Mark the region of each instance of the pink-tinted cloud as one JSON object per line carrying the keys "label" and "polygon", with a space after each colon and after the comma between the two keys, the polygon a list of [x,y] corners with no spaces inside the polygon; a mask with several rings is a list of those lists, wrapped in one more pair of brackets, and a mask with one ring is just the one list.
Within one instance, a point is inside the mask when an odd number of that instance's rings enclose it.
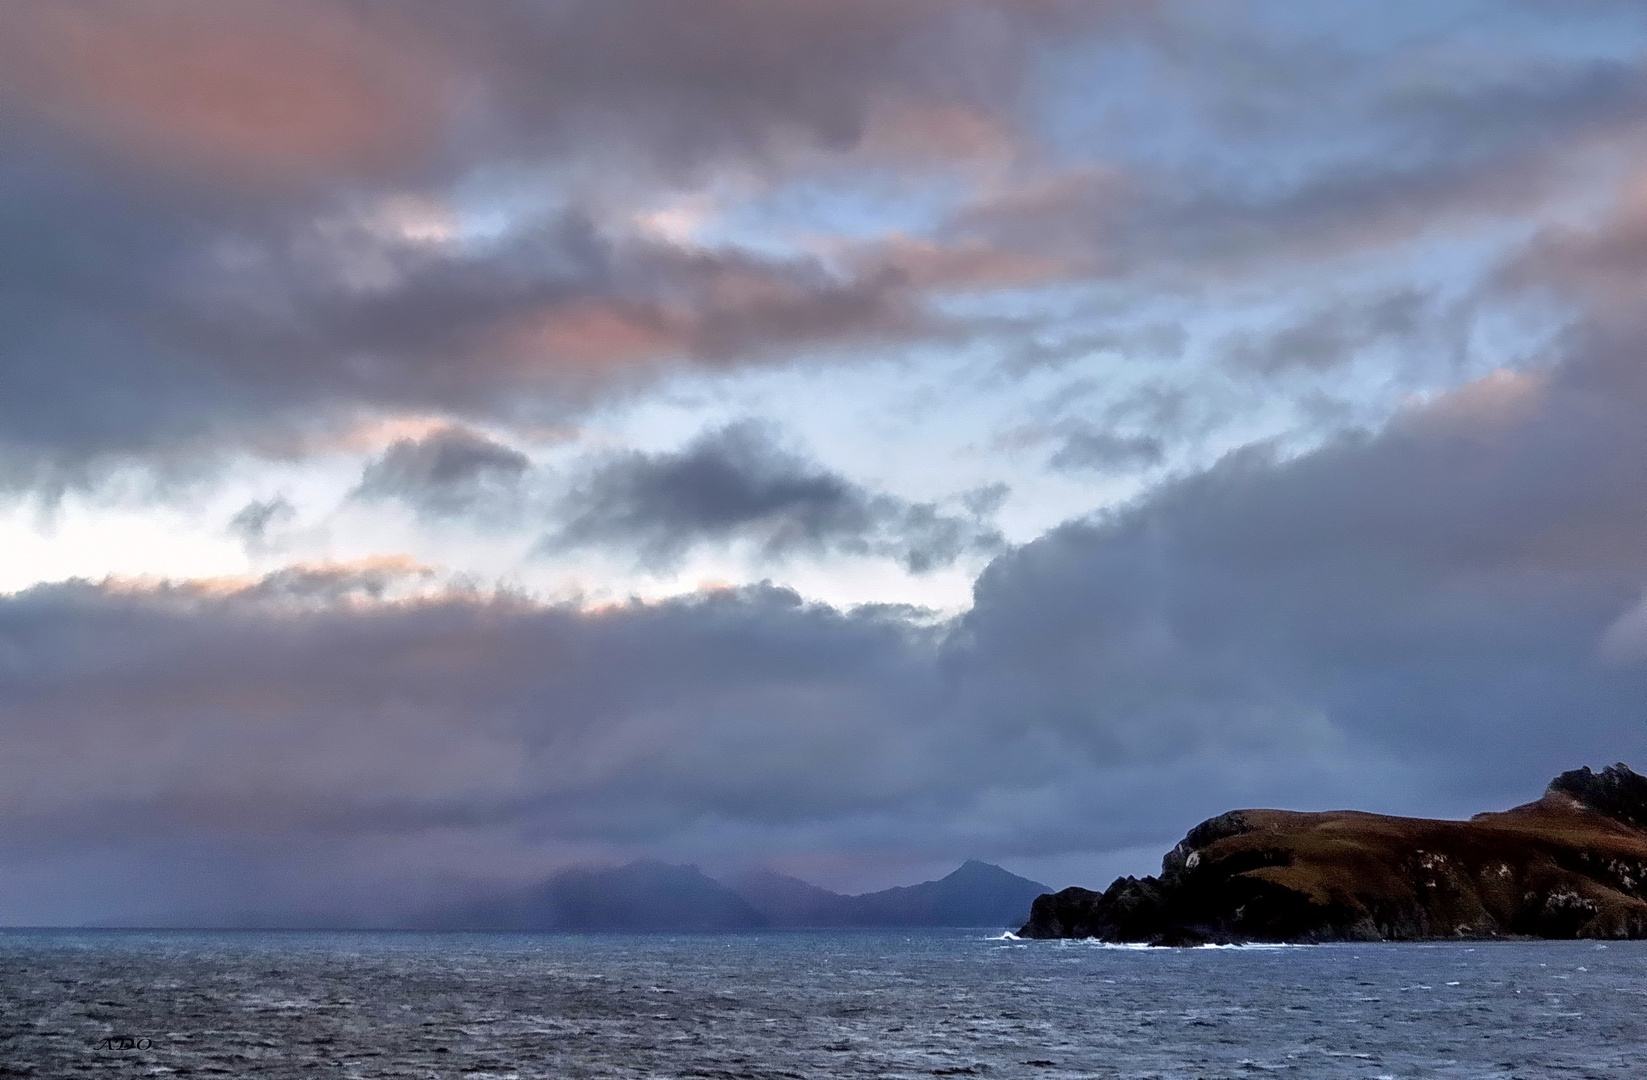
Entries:
{"label": "pink-tinted cloud", "polygon": [[[17,4],[5,10],[0,81],[13,149],[0,183],[0,243],[18,256],[0,268],[0,292],[18,299],[0,368],[0,479],[12,486],[83,481],[98,462],[210,456],[224,444],[303,447],[305,427],[405,412],[470,422],[556,424],[609,392],[672,372],[809,361],[823,352],[874,354],[998,333],[1057,338],[1056,303],[1015,323],[968,323],[954,294],[1081,286],[1173,294],[1237,288],[1258,292],[1311,264],[1398,257],[1408,246],[1553,211],[1574,175],[1612,151],[1639,117],[1644,81],[1625,63],[1530,62],[1507,78],[1465,66],[1426,88],[1421,109],[1371,61],[1275,46],[1230,10],[1124,3],[754,0],[420,3],[95,4]],[[828,200],[835,187],[892,196],[884,217],[844,229],[738,224],[739,200]],[[647,226],[657,207],[711,197],[724,199],[718,236]],[[1268,376],[1335,367],[1257,357],[1242,368]],[[1181,66],[1212,48],[1249,62]],[[1332,347],[1352,355],[1365,335],[1351,326]]]}
{"label": "pink-tinted cloud", "polygon": [[393,174],[424,162],[445,136],[455,81],[446,61],[386,7],[313,3],[199,5],[165,0],[140,6],[73,0],[67,3],[14,5],[0,19],[1,85],[18,105],[162,171],[216,175],[227,183],[257,187]]}

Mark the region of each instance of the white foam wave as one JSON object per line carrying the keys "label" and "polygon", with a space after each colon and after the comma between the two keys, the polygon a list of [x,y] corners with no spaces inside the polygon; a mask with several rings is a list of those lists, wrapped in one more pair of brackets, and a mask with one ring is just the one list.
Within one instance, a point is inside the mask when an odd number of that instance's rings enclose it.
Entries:
{"label": "white foam wave", "polygon": [[1145,951],[1165,953],[1184,951],[1227,950],[1257,951],[1316,948],[1316,945],[1295,943],[1266,943],[1260,942],[1238,943],[1211,943],[1192,946],[1162,947],[1140,942],[1108,942],[1093,938],[1079,939],[1065,939],[1063,944],[1076,944],[1091,948],[1127,951]]}

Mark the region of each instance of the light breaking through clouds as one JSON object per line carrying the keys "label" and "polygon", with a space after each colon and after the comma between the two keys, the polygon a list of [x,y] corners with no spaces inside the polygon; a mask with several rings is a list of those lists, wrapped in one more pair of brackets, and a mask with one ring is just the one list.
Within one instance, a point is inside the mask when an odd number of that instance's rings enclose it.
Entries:
{"label": "light breaking through clouds", "polygon": [[374,923],[582,861],[657,856],[728,868],[765,863],[846,888],[885,885],[976,855],[1061,885],[1135,869],[1201,817],[1243,804],[1450,814],[1523,800],[1560,769],[1642,757],[1647,670],[1647,324],[1642,321],[1647,21],[1638,4],[1399,3],[1348,11],[1294,3],[790,0],[367,2],[118,5],[75,1],[10,4],[0,19],[0,571],[0,922],[322,920]]}

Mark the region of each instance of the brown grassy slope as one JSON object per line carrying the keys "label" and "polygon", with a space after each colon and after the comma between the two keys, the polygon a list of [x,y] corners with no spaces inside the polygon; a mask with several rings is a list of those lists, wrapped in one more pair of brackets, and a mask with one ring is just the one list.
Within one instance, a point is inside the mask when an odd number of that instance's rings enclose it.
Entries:
{"label": "brown grassy slope", "polygon": [[1568,777],[1580,777],[1574,790],[1589,799],[1596,784],[1647,782],[1620,765],[1601,774],[1564,774],[1540,800],[1511,810],[1479,815],[1467,822],[1393,817],[1349,811],[1306,813],[1270,810],[1239,810],[1198,825],[1165,859],[1161,878],[1120,879],[1103,894],[1075,889],[1039,898],[1025,933],[1029,936],[1080,936],[1171,943],[1205,940],[1358,940],[1520,936],[1618,938],[1647,936],[1647,832],[1558,788]]}
{"label": "brown grassy slope", "polygon": [[1390,817],[1346,811],[1312,814],[1252,810],[1243,814],[1252,830],[1211,844],[1184,878],[1181,916],[1255,936],[1292,937],[1313,932],[1328,936],[1403,939],[1454,936],[1636,937],[1647,933],[1647,906],[1641,885],[1647,881],[1647,835],[1631,830],[1556,793],[1523,807],[1462,822]]}

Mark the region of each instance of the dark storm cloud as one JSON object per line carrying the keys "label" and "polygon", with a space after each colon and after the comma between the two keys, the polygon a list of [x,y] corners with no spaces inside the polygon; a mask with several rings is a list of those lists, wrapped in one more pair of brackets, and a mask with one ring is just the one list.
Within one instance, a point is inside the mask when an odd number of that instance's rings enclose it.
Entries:
{"label": "dark storm cloud", "polygon": [[1504,797],[1562,759],[1640,753],[1644,740],[1640,699],[1647,673],[1641,662],[1609,664],[1599,648],[1613,624],[1640,601],[1647,564],[1627,539],[1647,525],[1647,505],[1635,476],[1644,453],[1640,409],[1501,376],[1370,439],[1348,439],[1291,462],[1246,451],[1103,522],[1067,525],[993,565],[981,579],[965,631],[993,662],[970,696],[984,714],[1004,712],[1058,726],[1095,754],[1172,755],[1296,727],[1294,738],[1344,741],[1417,762],[1446,763],[1454,775],[1440,788],[1460,811],[1470,792]]}
{"label": "dark storm cloud", "polygon": [[[769,586],[593,613],[462,594],[388,604],[369,601],[378,582],[410,568],[302,570],[233,590],[206,586],[127,589],[78,583],[41,587],[0,600],[7,752],[0,763],[8,792],[1,855],[14,870],[0,886],[5,914],[64,908],[117,918],[170,882],[172,913],[221,893],[262,911],[405,914],[419,884],[447,871],[492,878],[529,876],[549,859],[652,850],[725,857],[788,852],[1017,853],[1133,844],[1156,835],[1153,817],[1182,800],[1174,785],[1191,782],[1206,800],[1232,796],[1231,785],[1200,761],[1107,761],[1099,772],[1056,731],[957,716],[938,629],[894,609],[830,610]],[[145,853],[136,866],[107,860],[96,874],[59,873],[56,886],[17,875],[31,866],[63,867],[97,851]],[[466,866],[443,864],[454,836],[479,852]],[[231,900],[211,899],[205,917],[221,919]]]}
{"label": "dark storm cloud", "polygon": [[[146,847],[158,872],[221,840],[266,859],[271,848],[318,862],[337,847],[370,838],[380,854],[412,836],[422,848],[435,835],[499,833],[489,873],[510,873],[511,858],[549,844],[605,847],[665,842],[682,827],[695,831],[780,820],[803,832],[810,821],[892,807],[921,783],[931,633],[906,626],[896,612],[843,615],[771,588],[590,614],[498,598],[453,596],[399,604],[361,603],[380,580],[356,568],[313,568],[227,592],[199,587],[127,590],[80,583],[41,587],[0,601],[6,716],[7,849],[11,864],[65,850]],[[310,885],[301,872],[274,890],[281,904]],[[327,603],[315,592],[335,589],[348,603]],[[751,753],[771,766],[750,770]]]}
{"label": "dark storm cloud", "polygon": [[[1346,435],[1291,460],[1251,447],[1099,521],[1070,523],[993,564],[980,580],[963,632],[997,663],[973,697],[983,715],[1010,708],[1091,738],[1099,751],[1134,749],[1171,756],[1286,717],[1316,717],[1334,737],[1446,773],[1427,798],[1458,813],[1471,801],[1505,800],[1566,759],[1640,755],[1647,749],[1647,548],[1647,490],[1640,481],[1647,456],[1647,332],[1636,299],[1647,256],[1640,202],[1630,195],[1589,226],[1545,229],[1499,277],[1500,296],[1524,307],[1559,304],[1569,323],[1545,369],[1496,373],[1403,413],[1377,434]],[[1092,724],[1097,709],[1126,720],[1119,724]],[[1414,326],[1403,313],[1390,332]]]}
{"label": "dark storm cloud", "polygon": [[916,504],[870,491],[780,446],[769,428],[753,422],[742,422],[699,437],[677,453],[628,453],[596,466],[558,508],[566,523],[544,541],[546,550],[598,547],[632,550],[646,566],[670,568],[697,545],[751,541],[767,559],[831,552],[893,556],[918,573],[949,564],[962,555],[999,551],[1004,540],[976,514],[968,518],[944,513],[933,503]]}
{"label": "dark storm cloud", "polygon": [[396,440],[379,458],[367,465],[355,493],[355,497],[398,499],[424,513],[437,516],[459,514],[490,497],[510,495],[530,466],[529,458],[517,450],[466,428],[443,427],[417,439]]}

